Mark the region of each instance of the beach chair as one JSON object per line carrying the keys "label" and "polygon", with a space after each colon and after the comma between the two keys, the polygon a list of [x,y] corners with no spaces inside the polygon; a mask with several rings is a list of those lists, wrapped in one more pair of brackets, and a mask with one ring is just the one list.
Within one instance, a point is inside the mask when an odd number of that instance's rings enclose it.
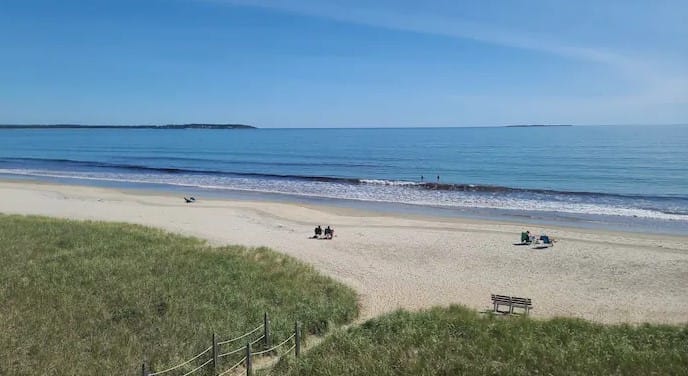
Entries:
{"label": "beach chair", "polygon": [[532,248],[535,249],[541,249],[553,247],[554,244],[553,239],[546,235],[541,235],[537,241],[533,244]]}

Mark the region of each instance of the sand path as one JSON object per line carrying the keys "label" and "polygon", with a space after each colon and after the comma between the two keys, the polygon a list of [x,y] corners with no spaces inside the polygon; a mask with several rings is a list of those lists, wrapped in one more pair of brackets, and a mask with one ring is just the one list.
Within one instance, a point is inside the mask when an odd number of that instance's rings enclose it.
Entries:
{"label": "sand path", "polygon": [[[218,200],[201,200],[189,205],[176,196],[97,188],[8,181],[0,183],[0,212],[45,215],[66,218],[120,221],[154,226],[207,239],[214,244],[241,244],[251,246],[267,246],[311,264],[317,269],[353,287],[360,293],[363,320],[398,308],[416,309],[458,303],[481,310],[488,308],[490,293],[531,297],[535,305],[533,313],[536,317],[573,316],[604,322],[688,323],[688,237],[627,233],[457,219],[415,217],[374,213],[337,208],[280,203]],[[559,241],[553,250],[533,250],[512,245],[525,227],[535,232],[545,231]],[[334,225],[337,237],[332,241],[308,239],[315,224]]]}

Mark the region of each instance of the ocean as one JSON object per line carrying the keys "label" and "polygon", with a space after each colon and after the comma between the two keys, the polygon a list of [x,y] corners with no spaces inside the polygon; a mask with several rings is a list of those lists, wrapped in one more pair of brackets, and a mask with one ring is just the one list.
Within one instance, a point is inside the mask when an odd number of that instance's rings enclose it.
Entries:
{"label": "ocean", "polygon": [[601,227],[684,234],[688,234],[688,126],[573,126],[566,127],[402,128],[328,129],[258,129],[236,130],[186,129],[26,129],[0,130],[0,174],[5,179],[31,179],[93,185],[170,190],[200,197],[262,198],[306,202],[325,202],[337,205],[445,216],[463,216],[524,221],[558,222],[579,226]]}

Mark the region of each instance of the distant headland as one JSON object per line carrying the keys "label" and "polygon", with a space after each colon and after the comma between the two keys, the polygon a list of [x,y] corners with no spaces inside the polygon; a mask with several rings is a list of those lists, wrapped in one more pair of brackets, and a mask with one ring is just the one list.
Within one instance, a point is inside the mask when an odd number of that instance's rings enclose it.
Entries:
{"label": "distant headland", "polygon": [[0,125],[0,129],[256,129],[256,127],[242,124],[215,124],[193,123],[191,124],[178,124],[156,125],[93,125],[71,124],[57,124],[35,125]]}
{"label": "distant headland", "polygon": [[508,125],[504,127],[570,127],[574,125],[568,124],[525,124],[523,125]]}

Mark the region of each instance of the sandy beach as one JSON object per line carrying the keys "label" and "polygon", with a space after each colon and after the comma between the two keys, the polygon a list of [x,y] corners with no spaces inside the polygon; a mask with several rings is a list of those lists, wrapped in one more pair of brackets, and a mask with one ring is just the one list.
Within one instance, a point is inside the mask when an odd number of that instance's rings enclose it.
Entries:
{"label": "sandy beach", "polygon": [[[26,182],[0,181],[0,212],[10,214],[32,214],[75,219],[115,221],[143,224],[206,239],[215,245],[234,244],[270,247],[314,266],[317,270],[351,286],[360,293],[362,320],[399,308],[414,310],[438,305],[461,304],[480,310],[490,307],[490,293],[529,297],[533,299],[535,317],[571,316],[607,323],[686,323],[688,319],[688,237],[604,231],[462,219],[393,215],[330,207],[284,203],[199,199],[195,204],[185,204],[181,197],[169,194]],[[558,241],[553,249],[538,250],[512,245],[526,228],[535,233],[545,232]],[[309,239],[316,224],[335,226],[337,236],[331,241]]]}

